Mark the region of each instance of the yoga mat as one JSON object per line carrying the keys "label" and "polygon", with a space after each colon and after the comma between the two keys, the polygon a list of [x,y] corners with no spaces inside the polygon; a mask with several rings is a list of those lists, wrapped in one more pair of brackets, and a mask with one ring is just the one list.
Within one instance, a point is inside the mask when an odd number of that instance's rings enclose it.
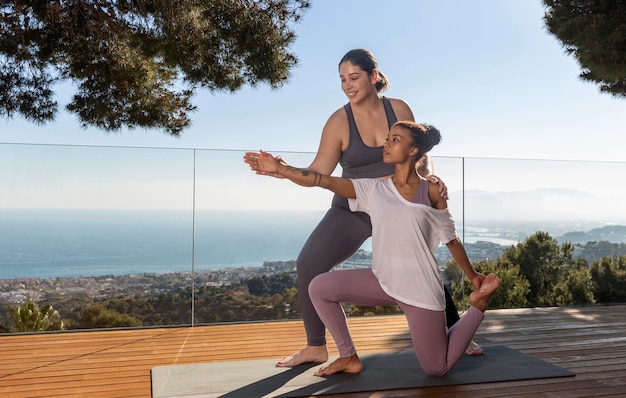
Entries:
{"label": "yoga mat", "polygon": [[390,353],[371,354],[360,356],[364,369],[359,375],[337,374],[326,377],[317,377],[312,374],[322,365],[305,364],[292,368],[275,368],[276,360],[264,360],[208,363],[187,365],[157,366],[151,370],[153,398],[208,398],[221,397],[228,398],[295,397],[355,392],[495,382],[556,377],[575,376],[572,372],[504,346],[486,346],[484,356],[465,356],[446,377],[431,377],[424,374],[413,351]]}

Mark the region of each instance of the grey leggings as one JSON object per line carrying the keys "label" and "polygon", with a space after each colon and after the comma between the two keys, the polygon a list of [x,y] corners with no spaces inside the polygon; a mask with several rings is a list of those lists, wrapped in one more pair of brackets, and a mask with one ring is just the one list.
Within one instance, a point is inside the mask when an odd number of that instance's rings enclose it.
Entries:
{"label": "grey leggings", "polygon": [[391,305],[400,305],[407,319],[415,352],[419,362],[425,373],[431,376],[444,376],[458,363],[484,317],[481,311],[472,306],[465,315],[451,328],[447,330],[444,311],[434,311],[413,306],[397,301],[384,292],[371,269],[353,269],[322,274],[313,279],[309,287],[309,293],[316,310],[334,338],[340,357],[348,357],[357,353],[349,331],[347,320],[341,302],[348,302],[358,305],[370,306]]}
{"label": "grey leggings", "polygon": [[[371,236],[372,230],[370,219],[366,213],[358,212],[351,212],[347,206],[347,200],[335,197],[332,206],[311,234],[301,250],[296,262],[298,299],[309,346],[320,346],[326,344],[325,331],[325,326],[314,308],[308,293],[309,284],[316,276],[327,272],[348,258],[359,249],[365,240]],[[449,328],[459,320],[458,312],[451,299],[447,290],[445,290],[446,300],[446,317]]]}

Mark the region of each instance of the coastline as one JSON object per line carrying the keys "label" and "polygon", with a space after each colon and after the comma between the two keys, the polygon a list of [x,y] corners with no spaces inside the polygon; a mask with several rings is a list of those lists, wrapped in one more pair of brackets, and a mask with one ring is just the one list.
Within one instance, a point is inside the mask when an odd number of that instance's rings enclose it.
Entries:
{"label": "coastline", "polygon": [[30,298],[34,303],[44,302],[52,296],[58,297],[87,296],[96,299],[124,296],[140,296],[149,297],[184,286],[193,286],[200,287],[213,286],[217,287],[231,284],[246,279],[264,275],[268,276],[281,273],[295,273],[295,260],[289,261],[267,262],[260,266],[232,267],[215,270],[207,269],[192,271],[159,273],[139,273],[135,274],[65,277],[23,278],[0,279],[0,302],[4,302],[14,306],[23,304]]}

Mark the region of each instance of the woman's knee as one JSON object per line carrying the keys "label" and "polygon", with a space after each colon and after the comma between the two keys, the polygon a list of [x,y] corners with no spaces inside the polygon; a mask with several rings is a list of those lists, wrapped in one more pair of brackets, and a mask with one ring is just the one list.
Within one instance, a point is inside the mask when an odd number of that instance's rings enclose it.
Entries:
{"label": "woman's knee", "polygon": [[324,282],[324,274],[320,274],[320,275],[315,276],[311,281],[308,286],[308,291],[310,296],[319,296],[323,291],[326,284]]}
{"label": "woman's knee", "polygon": [[296,272],[298,280],[307,284],[311,281],[317,276],[326,272],[329,267],[325,265],[308,258],[304,259],[298,258],[296,261]]}
{"label": "woman's knee", "polygon": [[446,376],[449,372],[449,371],[446,366],[437,366],[433,364],[431,365],[429,364],[425,365],[421,364],[422,369],[426,375],[433,377],[441,377]]}

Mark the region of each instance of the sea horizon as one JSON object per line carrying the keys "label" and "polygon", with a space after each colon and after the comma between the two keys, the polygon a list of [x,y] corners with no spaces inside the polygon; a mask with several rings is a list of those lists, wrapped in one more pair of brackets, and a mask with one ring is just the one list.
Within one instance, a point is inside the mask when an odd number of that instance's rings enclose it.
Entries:
{"label": "sea horizon", "polygon": [[[326,211],[269,211],[199,210],[193,215],[191,210],[36,210],[29,209],[0,210],[0,279],[63,278],[152,273],[157,274],[262,266],[266,262],[294,260],[311,232]],[[479,227],[466,227],[462,235],[467,244],[481,240],[507,246],[520,242],[533,233],[533,224],[502,222],[498,224],[486,223]],[[564,223],[555,223],[549,228],[556,233],[568,232],[568,228],[582,228]],[[361,248],[371,252],[371,239],[369,238]],[[602,223],[589,223],[588,229]]]}
{"label": "sea horizon", "polygon": [[196,212],[195,221],[191,211],[165,210],[23,210],[0,211],[0,279],[69,277],[155,273],[188,272],[194,270],[215,270],[228,268],[261,266],[265,261],[286,261],[295,259],[306,239],[324,213],[307,211],[295,212],[265,211],[261,212],[210,210]]}

